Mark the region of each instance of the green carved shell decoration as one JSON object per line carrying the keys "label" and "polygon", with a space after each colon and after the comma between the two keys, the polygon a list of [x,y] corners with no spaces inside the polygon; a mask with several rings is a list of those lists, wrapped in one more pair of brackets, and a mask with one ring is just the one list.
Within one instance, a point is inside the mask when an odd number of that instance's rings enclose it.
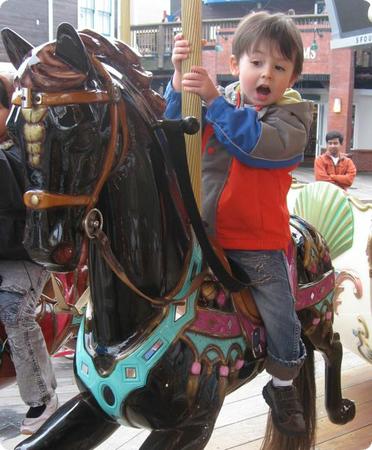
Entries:
{"label": "green carved shell decoration", "polygon": [[303,218],[315,227],[324,237],[330,250],[331,258],[335,258],[345,252],[352,247],[353,243],[354,229],[354,221],[352,209],[346,194],[343,190],[332,184],[327,182],[317,182],[308,184],[300,191],[295,203],[294,213]]}

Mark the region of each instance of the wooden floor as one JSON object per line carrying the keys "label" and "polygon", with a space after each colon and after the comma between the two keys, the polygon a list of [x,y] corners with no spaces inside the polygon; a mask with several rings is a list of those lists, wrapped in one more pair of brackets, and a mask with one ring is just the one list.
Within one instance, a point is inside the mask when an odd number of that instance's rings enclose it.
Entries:
{"label": "wooden floor", "polygon": [[[324,406],[324,366],[321,358],[317,356],[316,363],[317,393],[317,441],[315,449],[324,450],[361,450],[372,449],[372,366],[350,352],[345,351],[342,376],[344,396],[354,400],[357,406],[357,413],[355,419],[347,425],[339,426],[330,423],[327,418]],[[211,439],[205,450],[248,450],[259,449],[261,444],[266,422],[267,408],[260,392],[268,379],[267,374],[261,374],[250,383],[244,386],[226,398]],[[13,449],[15,445],[24,438],[18,434],[19,425],[25,413],[26,409],[19,397],[16,384],[0,390],[0,449]],[[106,441],[97,448],[101,450],[137,450],[148,434],[146,431],[121,427]],[[62,403],[76,394],[77,389],[73,382],[71,362],[63,358],[54,359],[58,382],[58,395]]]}

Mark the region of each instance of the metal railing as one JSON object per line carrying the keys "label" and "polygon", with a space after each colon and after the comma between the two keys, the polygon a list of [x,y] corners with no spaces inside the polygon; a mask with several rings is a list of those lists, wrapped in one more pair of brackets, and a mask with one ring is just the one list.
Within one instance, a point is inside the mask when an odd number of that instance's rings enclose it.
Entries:
{"label": "metal railing", "polygon": [[[131,25],[131,45],[144,57],[158,58],[159,67],[162,67],[163,58],[172,54],[174,36],[181,31],[181,22],[173,22],[171,23],[160,23],[144,25]],[[241,19],[212,19],[202,21],[202,38],[209,42],[213,42],[217,40],[217,34],[229,31],[233,31],[237,26]],[[327,15],[298,15],[292,17],[299,28],[308,29],[319,29],[323,31],[330,28],[328,17]]]}

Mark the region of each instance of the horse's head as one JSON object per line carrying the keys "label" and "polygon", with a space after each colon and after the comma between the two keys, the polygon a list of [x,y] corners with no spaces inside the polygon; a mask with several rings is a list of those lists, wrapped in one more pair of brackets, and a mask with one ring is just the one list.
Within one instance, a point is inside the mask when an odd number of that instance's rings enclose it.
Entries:
{"label": "horse's head", "polygon": [[58,271],[72,270],[77,265],[85,247],[83,228],[84,218],[96,203],[101,189],[107,178],[112,167],[122,156],[123,142],[127,137],[119,123],[125,119],[125,108],[121,98],[120,85],[114,82],[103,64],[108,53],[121,53],[122,59],[131,58],[134,67],[136,55],[120,42],[120,49],[92,31],[76,32],[69,24],[61,24],[58,29],[56,41],[34,48],[13,31],[6,29],[1,32],[9,58],[18,71],[16,81],[16,91],[13,97],[13,108],[8,120],[8,128],[15,141],[23,150],[26,157],[27,189],[24,199],[28,209],[24,244],[31,257],[51,270]]}

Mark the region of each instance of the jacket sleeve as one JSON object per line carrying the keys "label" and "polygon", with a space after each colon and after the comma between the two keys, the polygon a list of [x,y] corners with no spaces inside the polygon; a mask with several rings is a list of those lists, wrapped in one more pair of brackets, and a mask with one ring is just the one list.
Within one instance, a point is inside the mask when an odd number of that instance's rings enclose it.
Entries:
{"label": "jacket sleeve", "polygon": [[170,119],[181,119],[181,93],[174,90],[172,84],[171,79],[168,83],[164,96],[166,101],[166,108],[164,114],[165,118]]}
{"label": "jacket sleeve", "polygon": [[275,105],[268,107],[266,112],[260,117],[256,110],[250,107],[236,108],[222,97],[218,97],[208,109],[206,116],[207,121],[212,124],[217,138],[231,154],[244,164],[260,168],[286,168],[298,163],[303,160],[303,153],[307,143],[310,120],[308,126],[301,121],[294,112],[298,106],[292,104],[289,109]]}
{"label": "jacket sleeve", "polygon": [[[176,120],[182,118],[182,109],[181,92],[175,91],[172,85],[171,79],[168,83],[164,96],[166,101],[166,108],[163,116],[167,119],[171,119]],[[202,123],[205,122],[205,117],[206,109],[204,106],[202,109]]]}
{"label": "jacket sleeve", "polygon": [[325,181],[332,182],[332,180],[330,176],[326,171],[326,167],[322,158],[320,157],[315,158],[314,169],[315,180],[318,181]]}
{"label": "jacket sleeve", "polygon": [[338,174],[332,175],[331,179],[337,184],[344,188],[350,187],[352,185],[356,175],[356,168],[352,160],[348,159],[347,161],[346,172],[345,174]]}

